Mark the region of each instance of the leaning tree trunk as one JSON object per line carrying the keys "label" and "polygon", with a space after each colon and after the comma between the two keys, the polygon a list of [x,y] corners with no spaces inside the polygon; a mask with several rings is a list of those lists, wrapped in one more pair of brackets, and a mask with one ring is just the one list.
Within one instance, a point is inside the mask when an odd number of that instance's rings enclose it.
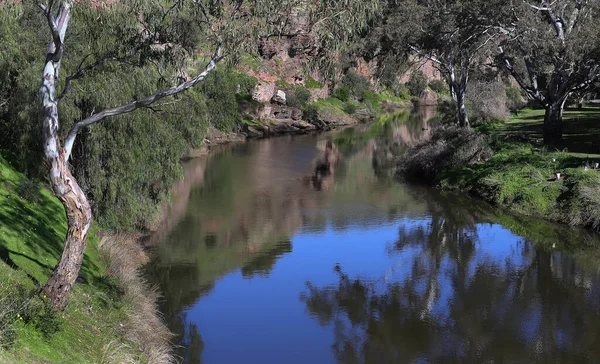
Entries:
{"label": "leaning tree trunk", "polygon": [[60,310],[65,308],[69,293],[78,275],[83,260],[88,234],[92,219],[91,209],[88,200],[70,171],[67,154],[60,141],[59,130],[58,106],[55,94],[63,53],[63,42],[70,18],[70,13],[72,2],[67,0],[60,4],[58,15],[55,19],[52,15],[52,8],[45,9],[53,37],[48,50],[40,92],[41,112],[40,116],[43,130],[45,156],[50,168],[50,180],[55,194],[64,206],[68,222],[68,228],[61,258],[57,264],[51,277],[43,289],[44,293],[50,301],[53,309]]}

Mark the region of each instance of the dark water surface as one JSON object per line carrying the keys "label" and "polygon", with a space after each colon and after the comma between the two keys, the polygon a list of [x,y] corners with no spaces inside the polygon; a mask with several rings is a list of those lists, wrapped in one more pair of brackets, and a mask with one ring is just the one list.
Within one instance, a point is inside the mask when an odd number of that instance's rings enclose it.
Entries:
{"label": "dark water surface", "polygon": [[[590,233],[506,214],[476,201],[394,181],[385,168],[391,152],[400,152],[428,131],[428,112],[384,118],[372,125],[316,136],[282,137],[231,146],[189,164],[189,187],[161,233],[149,274],[166,297],[161,307],[182,348],[179,353],[189,363],[314,363],[561,362],[600,362],[600,259],[598,238]],[[332,141],[338,161],[330,174],[315,178],[315,164],[328,140]]]}

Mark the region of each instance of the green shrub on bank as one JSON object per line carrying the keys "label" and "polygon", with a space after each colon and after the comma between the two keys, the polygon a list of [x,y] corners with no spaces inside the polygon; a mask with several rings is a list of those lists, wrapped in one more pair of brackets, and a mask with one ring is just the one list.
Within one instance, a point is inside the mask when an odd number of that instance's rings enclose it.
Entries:
{"label": "green shrub on bank", "polygon": [[332,95],[332,97],[334,97],[343,102],[347,102],[349,100],[350,96],[350,88],[346,86],[342,86],[335,89]]}
{"label": "green shrub on bank", "polygon": [[426,89],[428,84],[427,76],[421,71],[419,70],[412,73],[406,85],[411,95],[415,97],[421,97]]}
{"label": "green shrub on bank", "polygon": [[305,86],[296,85],[287,91],[287,97],[286,99],[287,105],[301,109],[305,108],[309,102],[311,97],[311,93]]}
{"label": "green shrub on bank", "polygon": [[[494,204],[507,207],[516,212],[541,217],[568,224],[585,226],[600,229],[600,173],[594,170],[585,170],[581,167],[577,167],[579,160],[565,152],[547,152],[527,143],[517,143],[499,142],[494,146],[495,154],[484,163],[468,166],[460,166],[445,173],[440,180],[442,188],[468,191]],[[556,173],[561,173],[561,178],[556,180]]]}
{"label": "green shrub on bank", "polygon": [[445,95],[449,94],[449,88],[446,82],[442,80],[433,80],[429,82],[429,87],[435,92],[439,94],[443,94]]}
{"label": "green shrub on bank", "polygon": [[[343,78],[341,82],[343,86],[347,87],[349,92],[349,96],[359,101],[364,92],[368,91],[370,88],[370,83],[368,79],[358,74],[354,70],[350,70]],[[341,101],[347,101],[346,99]]]}

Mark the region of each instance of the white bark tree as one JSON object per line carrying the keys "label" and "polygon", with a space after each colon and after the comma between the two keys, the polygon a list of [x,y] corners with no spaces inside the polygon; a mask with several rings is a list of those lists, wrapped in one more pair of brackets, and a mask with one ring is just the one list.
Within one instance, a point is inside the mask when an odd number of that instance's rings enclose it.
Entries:
{"label": "white bark tree", "polygon": [[555,1],[512,1],[510,6],[512,15],[502,30],[506,35],[498,48],[500,63],[514,78],[530,99],[537,102],[545,108],[544,127],[543,133],[545,145],[562,141],[562,123],[563,111],[568,98],[573,94],[588,91],[600,78],[600,43],[598,39],[600,8],[598,1],[578,0],[557,0]]}
{"label": "white bark tree", "polygon": [[69,93],[71,81],[83,76],[91,69],[119,59],[112,57],[100,60],[79,69],[74,75],[67,77],[63,91],[59,95],[57,91],[60,78],[60,70],[65,50],[65,37],[73,12],[73,7],[79,5],[73,0],[48,1],[38,4],[44,14],[52,36],[47,52],[40,92],[40,116],[43,129],[44,151],[50,170],[50,181],[55,194],[63,204],[68,220],[68,228],[62,255],[51,277],[43,289],[54,309],[61,310],[67,305],[69,293],[79,273],[86,246],[88,233],[92,222],[92,214],[88,198],[71,172],[69,161],[77,135],[85,128],[101,122],[107,118],[132,112],[138,109],[150,107],[158,101],[186,91],[205,79],[225,57],[236,59],[241,52],[257,48],[260,34],[270,34],[273,30],[282,31],[281,24],[271,24],[270,20],[277,14],[289,17],[291,9],[297,6],[309,6],[302,8],[311,13],[316,35],[329,36],[329,40],[337,44],[344,42],[364,25],[377,8],[378,1],[320,0],[309,4],[296,0],[230,0],[216,1],[194,0],[190,2],[178,0],[163,4],[166,16],[178,7],[190,4],[197,7],[198,23],[206,27],[207,43],[213,47],[214,53],[203,71],[181,83],[143,98],[138,98],[125,104],[96,112],[86,118],[76,121],[61,140],[58,103]]}

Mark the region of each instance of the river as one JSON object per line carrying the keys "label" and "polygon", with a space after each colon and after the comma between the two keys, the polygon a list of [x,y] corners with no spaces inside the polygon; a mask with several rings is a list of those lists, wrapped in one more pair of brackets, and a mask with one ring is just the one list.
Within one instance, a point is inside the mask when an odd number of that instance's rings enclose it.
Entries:
{"label": "river", "polygon": [[[388,156],[405,150],[429,130],[430,111],[423,110],[384,117],[373,124],[323,134],[272,138],[228,146],[189,163],[185,182],[179,186],[179,199],[152,243],[155,253],[147,274],[165,296],[160,306],[180,348],[178,352],[186,363],[360,363],[511,362],[595,362],[600,358],[600,258],[598,237],[590,232],[511,215],[465,196],[448,195],[426,187],[402,184],[391,177]],[[321,159],[329,143],[334,167],[323,173],[316,173],[315,161]]]}

